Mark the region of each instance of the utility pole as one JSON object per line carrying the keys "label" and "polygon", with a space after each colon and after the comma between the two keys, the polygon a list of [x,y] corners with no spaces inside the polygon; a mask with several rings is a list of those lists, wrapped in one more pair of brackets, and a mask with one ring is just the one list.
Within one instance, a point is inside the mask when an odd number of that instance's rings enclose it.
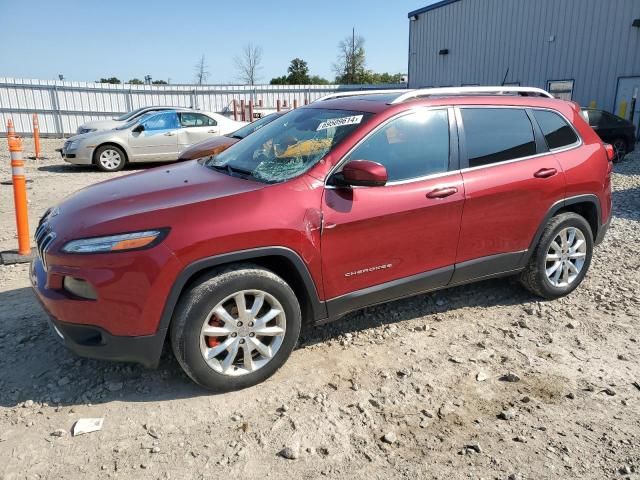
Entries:
{"label": "utility pole", "polygon": [[355,83],[355,27],[353,27],[352,30],[352,40],[351,61],[351,76],[350,83]]}

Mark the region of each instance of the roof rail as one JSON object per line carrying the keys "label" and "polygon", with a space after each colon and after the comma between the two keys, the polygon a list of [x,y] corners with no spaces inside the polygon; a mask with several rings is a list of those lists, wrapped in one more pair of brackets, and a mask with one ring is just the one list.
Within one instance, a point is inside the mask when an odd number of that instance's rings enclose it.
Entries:
{"label": "roof rail", "polygon": [[550,93],[542,89],[533,87],[505,86],[478,86],[474,87],[452,87],[430,88],[411,90],[399,96],[389,103],[390,105],[400,103],[415,98],[431,96],[445,96],[468,95],[509,95],[538,96],[550,98],[555,98]]}
{"label": "roof rail", "polygon": [[404,89],[379,89],[375,90],[358,90],[335,92],[319,98],[313,101],[312,103],[338,98],[354,96],[358,96],[378,94],[395,93],[405,93],[410,90]]}

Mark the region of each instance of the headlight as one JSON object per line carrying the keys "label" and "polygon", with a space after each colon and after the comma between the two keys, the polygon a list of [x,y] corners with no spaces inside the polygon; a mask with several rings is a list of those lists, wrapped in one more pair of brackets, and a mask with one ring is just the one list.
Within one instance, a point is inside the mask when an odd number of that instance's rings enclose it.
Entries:
{"label": "headlight", "polygon": [[79,143],[79,140],[72,140],[66,145],[67,149],[72,149],[76,148]]}
{"label": "headlight", "polygon": [[94,253],[115,252],[128,251],[152,247],[164,239],[168,233],[168,229],[152,230],[99,237],[80,239],[71,241],[64,245],[62,250],[67,253]]}

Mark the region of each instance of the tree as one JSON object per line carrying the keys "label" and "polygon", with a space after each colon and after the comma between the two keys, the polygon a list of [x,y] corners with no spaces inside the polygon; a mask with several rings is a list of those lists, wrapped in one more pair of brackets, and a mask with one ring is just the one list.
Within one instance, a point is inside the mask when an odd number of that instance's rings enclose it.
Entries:
{"label": "tree", "polygon": [[259,77],[258,73],[261,68],[262,56],[263,51],[261,47],[250,43],[245,45],[240,55],[236,56],[234,59],[236,65],[236,69],[238,73],[238,77],[243,83],[254,86]]}
{"label": "tree", "polygon": [[321,84],[330,84],[329,81],[317,75],[311,76],[309,74],[309,68],[307,62],[299,58],[294,58],[290,63],[288,70],[288,75],[272,78],[269,84],[276,85],[298,85]]}
{"label": "tree", "polygon": [[119,84],[122,82],[116,77],[111,77],[109,78],[102,78],[97,82],[100,83]]}
{"label": "tree", "polygon": [[168,82],[164,80],[156,80],[152,81],[152,84],[160,85],[164,85],[168,84]]}
{"label": "tree", "polygon": [[317,75],[314,75],[310,77],[310,84],[317,85],[326,85],[331,83],[330,81],[322,77]]}
{"label": "tree", "polygon": [[289,83],[288,78],[286,75],[282,75],[284,76],[272,78],[270,82],[271,85],[288,85]]}
{"label": "tree", "polygon": [[132,78],[134,79],[131,79],[126,83],[136,85],[144,84],[145,83],[141,80],[137,78]]}
{"label": "tree", "polygon": [[200,85],[205,84],[210,74],[208,69],[208,65],[205,60],[205,55],[203,54],[198,62],[195,66],[195,83]]}
{"label": "tree", "polygon": [[366,72],[366,66],[364,45],[365,41],[363,37],[355,35],[355,28],[351,37],[347,37],[341,41],[338,45],[339,54],[336,63],[332,66],[336,75],[336,82],[344,84],[355,84],[364,83],[363,77]]}
{"label": "tree", "polygon": [[288,68],[289,74],[287,78],[289,84],[296,85],[301,85],[310,84],[309,69],[307,62],[299,58],[294,58],[291,62]]}
{"label": "tree", "polygon": [[395,74],[391,74],[386,72],[382,73],[377,73],[367,70],[366,70],[361,77],[362,83],[371,84],[393,84],[402,83],[402,73]]}

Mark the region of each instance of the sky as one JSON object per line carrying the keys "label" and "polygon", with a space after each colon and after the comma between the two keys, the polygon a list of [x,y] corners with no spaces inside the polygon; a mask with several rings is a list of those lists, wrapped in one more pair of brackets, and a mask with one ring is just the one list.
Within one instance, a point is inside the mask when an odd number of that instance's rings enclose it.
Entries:
{"label": "sky", "polygon": [[149,74],[155,79],[170,79],[170,83],[192,83],[194,78],[194,66],[204,53],[210,72],[208,83],[239,83],[233,60],[247,42],[262,46],[263,56],[260,83],[268,83],[271,78],[285,74],[291,59],[299,57],[308,62],[311,73],[333,80],[332,64],[336,61],[338,41],[351,34],[352,26],[365,40],[367,67],[375,72],[407,73],[408,36],[409,26],[408,12],[430,4],[435,0],[324,0],[320,1],[288,0],[201,1],[197,0],[117,0],[105,1],[83,0],[0,0],[0,30],[4,39],[0,55],[0,77],[55,79],[61,73],[66,80],[87,81],[114,76],[124,81]]}

